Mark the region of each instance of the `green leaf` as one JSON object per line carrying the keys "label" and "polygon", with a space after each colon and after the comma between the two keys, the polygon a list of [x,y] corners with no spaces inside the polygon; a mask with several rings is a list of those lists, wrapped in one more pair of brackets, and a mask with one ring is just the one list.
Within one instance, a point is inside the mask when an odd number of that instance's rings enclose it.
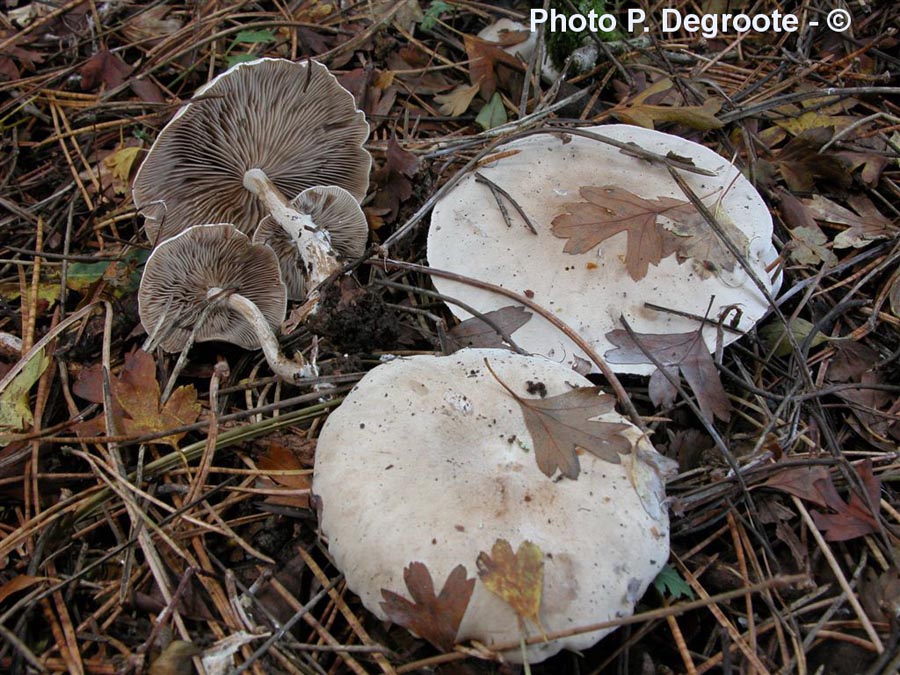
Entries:
{"label": "green leaf", "polygon": [[671,600],[676,600],[682,597],[690,599],[694,599],[694,593],[690,587],[681,576],[679,572],[670,565],[666,564],[654,580],[654,586],[662,595],[667,596]]}
{"label": "green leaf", "polygon": [[[276,40],[276,36],[271,30],[247,30],[238,32],[235,38],[235,42],[242,43],[247,43],[254,44],[272,42]],[[259,57],[253,57],[254,59]]]}
{"label": "green leaf", "polygon": [[259,57],[255,55],[249,54],[238,54],[234,55],[230,55],[226,57],[226,64],[228,68],[230,68],[240,63],[244,63],[257,60]]}
{"label": "green leaf", "polygon": [[505,108],[499,93],[495,92],[490,100],[481,110],[476,118],[475,122],[485,130],[488,130],[506,123],[508,120]]}
{"label": "green leaf", "polygon": [[117,261],[90,263],[72,263],[67,270],[66,284],[69,289],[83,294],[96,282],[103,279],[123,294],[133,293],[138,288],[140,281],[140,269],[149,257],[149,252],[142,249],[136,249],[131,251]]}
{"label": "green leaf", "polygon": [[442,0],[436,0],[431,3],[425,13],[420,25],[423,30],[429,30],[433,28],[439,19],[441,14],[452,9],[450,5]]}
{"label": "green leaf", "polygon": [[[774,321],[757,330],[768,351],[772,349],[775,356],[782,357],[789,355],[792,351],[792,346],[781,321]],[[814,324],[802,318],[797,317],[789,322],[790,331],[797,343],[803,343],[814,329]],[[828,337],[817,331],[809,346],[814,347],[828,341]]]}
{"label": "green leaf", "polygon": [[18,374],[14,377],[0,394],[0,430],[7,431],[20,431],[30,426],[34,420],[29,402],[29,392],[49,365],[49,360],[42,349],[33,355]]}

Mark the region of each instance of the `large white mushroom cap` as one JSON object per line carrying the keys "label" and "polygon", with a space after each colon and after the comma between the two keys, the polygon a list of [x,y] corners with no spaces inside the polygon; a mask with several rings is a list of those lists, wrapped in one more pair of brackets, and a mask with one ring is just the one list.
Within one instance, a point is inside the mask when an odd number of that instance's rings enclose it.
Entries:
{"label": "large white mushroom cap", "polygon": [[[485,359],[500,379],[522,398],[559,395],[590,382],[561,365],[544,358],[523,356],[501,350],[467,349],[446,357],[420,356],[392,361],[371,370],[327,421],[318,440],[313,491],[321,501],[320,525],[338,567],[369,610],[384,619],[382,588],[408,598],[403,571],[412,562],[425,563],[438,592],[453,568],[463,564],[469,578],[477,576],[476,558],[503,538],[515,549],[527,539],[544,553],[544,580],[540,619],[548,634],[632,614],[634,605],[668,559],[668,518],[663,503],[663,480],[650,464],[661,458],[634,425],[622,432],[636,448],[616,465],[579,450],[581,470],[576,480],[545,476],[536,464],[532,440],[519,405],[486,368]],[[515,612],[478,580],[459,628],[457,640],[475,639],[489,645],[518,642],[519,631]],[[594,632],[529,646],[528,661],[538,662],[565,648],[582,650],[610,631]],[[613,411],[601,417],[605,421],[625,421]],[[521,661],[519,650],[504,653],[509,660]],[[529,636],[540,634],[530,625]],[[651,460],[636,459],[634,452]]]}
{"label": "large white mushroom cap", "polygon": [[[488,186],[469,174],[435,205],[428,237],[428,259],[431,266],[496,284],[528,296],[572,327],[601,354],[615,347],[606,334],[623,327],[618,319],[623,315],[639,334],[670,334],[697,331],[698,320],[646,307],[646,302],[714,321],[728,306],[740,311],[739,331],[749,330],[770,308],[765,296],[692,207],[669,212],[659,205],[688,201],[666,168],[625,154],[616,147],[583,137],[548,132],[502,145],[502,157],[478,172],[511,195],[529,217],[538,233],[532,234],[510,203],[504,203],[513,224],[508,227]],[[676,136],[627,125],[606,125],[586,129],[661,155],[672,153],[716,174],[712,177],[682,172],[687,183],[729,231],[753,271],[769,292],[778,288],[767,269],[778,255],[773,245],[771,215],[759,194],[730,162],[708,148]],[[667,255],[657,264],[648,264],[643,278],[635,279],[634,268],[640,266],[633,253],[628,261],[628,235],[624,231],[575,254],[573,239],[554,235],[554,221],[579,211],[586,200],[583,188],[596,189],[593,195],[610,186],[640,197],[663,211],[658,219],[671,235],[667,245],[690,246],[692,255],[680,262],[677,253]],[[536,315],[512,336],[521,347],[575,367],[584,354],[552,325]],[[458,299],[484,313],[512,304],[509,299],[479,288],[435,277],[434,284],[441,293]],[[649,363],[611,364],[617,371],[648,375],[656,368]],[[716,326],[705,327],[704,338],[711,352],[716,340]],[[640,241],[635,248],[643,254],[650,250],[650,241]],[[471,315],[451,304],[452,311],[462,319]],[[740,333],[725,332],[726,344],[738,338]],[[696,229],[686,235],[683,220]],[[677,213],[679,217],[670,221],[665,214]]]}

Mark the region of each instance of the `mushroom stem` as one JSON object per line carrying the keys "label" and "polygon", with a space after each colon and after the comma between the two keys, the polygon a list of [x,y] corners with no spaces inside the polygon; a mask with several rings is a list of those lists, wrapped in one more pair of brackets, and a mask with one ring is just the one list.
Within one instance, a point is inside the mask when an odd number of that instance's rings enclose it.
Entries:
{"label": "mushroom stem", "polygon": [[[294,382],[319,376],[315,363],[310,364],[301,358],[302,363],[297,363],[287,358],[282,352],[279,344],[267,320],[254,302],[237,293],[230,293],[222,300],[239,313],[254,329],[264,355],[269,365],[277,376],[286,381]],[[207,290],[207,298],[211,299],[223,293],[224,289],[214,287]]]}
{"label": "mushroom stem", "polygon": [[274,219],[292,239],[302,258],[308,279],[311,292],[326,279],[340,268],[332,248],[329,234],[324,230],[318,228],[309,215],[301,213],[290,206],[287,199],[268,177],[262,169],[252,168],[245,173],[243,181],[244,187],[259,198],[265,205]]}

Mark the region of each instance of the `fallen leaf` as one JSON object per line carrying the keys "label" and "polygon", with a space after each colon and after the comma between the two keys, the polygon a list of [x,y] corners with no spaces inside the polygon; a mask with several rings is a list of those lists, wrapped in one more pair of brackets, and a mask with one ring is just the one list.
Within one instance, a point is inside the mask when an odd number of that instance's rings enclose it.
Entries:
{"label": "fallen leaf", "polygon": [[489,101],[482,108],[476,117],[475,121],[482,129],[487,130],[500,126],[508,121],[506,110],[502,100],[499,94],[495,92]]}
{"label": "fallen leaf", "polygon": [[148,669],[149,675],[191,675],[194,671],[192,658],[202,653],[200,649],[192,643],[181,640],[174,640],[167,646],[153,662]]}
{"label": "fallen leaf", "polygon": [[790,250],[790,256],[795,262],[805,265],[816,265],[823,262],[829,268],[837,263],[837,257],[832,250],[827,247],[829,241],[827,235],[821,230],[813,217],[811,210],[792,194],[784,189],[779,188],[775,190],[779,200],[779,209],[782,219],[791,231],[792,243]]}
{"label": "fallen leaf", "polygon": [[118,149],[106,157],[103,162],[110,171],[113,181],[114,190],[119,194],[125,194],[128,190],[130,183],[130,176],[136,160],[138,156],[142,151],[141,146],[126,146]]}
{"label": "fallen leaf", "polygon": [[[606,352],[604,357],[612,364],[654,363],[644,352],[650,352],[672,377],[676,377],[679,371],[696,397],[698,406],[705,419],[712,423],[715,417],[726,422],[730,419],[731,406],[714,362],[700,331],[668,335],[646,334],[635,334],[636,342],[625,330],[617,329],[606,333],[606,338],[617,347]],[[658,367],[651,375],[649,385],[650,397],[655,406],[672,405],[677,395],[677,389]]]}
{"label": "fallen leaf", "polygon": [[[200,408],[195,388],[191,385],[182,386],[176,389],[163,406],[159,402],[161,391],[156,378],[156,365],[152,356],[141,349],[125,355],[125,360],[120,375],[110,378],[110,391],[113,416],[121,427],[122,433],[134,437],[159,433],[174,428],[193,424],[199,416]],[[82,371],[75,383],[74,390],[76,394],[93,402],[102,404],[102,369],[96,366]],[[94,435],[106,432],[105,415],[101,414],[81,424],[78,429],[83,435]],[[155,443],[166,443],[176,448],[178,442],[187,432],[182,432],[154,440]]]}
{"label": "fallen leaf", "polygon": [[[775,320],[758,329],[758,333],[767,350],[780,357],[789,356],[792,352],[793,348],[783,324],[780,320]],[[809,336],[815,328],[814,324],[800,317],[789,320],[789,330],[798,344],[802,344]],[[829,338],[817,330],[810,343],[811,348],[827,342]]]}
{"label": "fallen leaf", "polygon": [[830,128],[836,131],[843,130],[858,120],[855,116],[823,114],[821,111],[808,111],[791,118],[775,120],[775,124],[784,129],[795,136],[812,129],[823,128]]}
{"label": "fallen leaf", "polygon": [[894,279],[888,294],[889,305],[894,316],[900,318],[900,275]]}
{"label": "fallen leaf", "polygon": [[863,484],[868,500],[875,508],[874,514],[862,498],[851,490],[849,502],[844,502],[831,485],[832,491],[824,493],[827,504],[835,513],[811,512],[815,526],[822,530],[827,541],[845,541],[878,532],[878,515],[880,511],[881,482],[873,473],[871,460],[868,459],[853,467]]}
{"label": "fallen leaf", "polygon": [[667,78],[663,78],[635,96],[626,103],[611,110],[612,114],[623,122],[654,130],[656,123],[667,122],[680,124],[699,130],[721,129],[725,124],[714,116],[721,108],[722,100],[711,96],[700,106],[655,105],[643,102],[654,95],[669,91],[673,86],[673,82]]}
{"label": "fallen leaf", "polygon": [[522,542],[515,553],[507,539],[497,539],[493,545],[490,555],[485,552],[480,552],[476,561],[479,577],[486,588],[509,604],[520,620],[529,620],[538,627],[542,634],[546,633],[541,624],[539,616],[543,586],[544,554],[537,545],[527,540]]}
{"label": "fallen leaf", "polygon": [[[493,327],[477,316],[463,321],[448,332],[448,348],[451,353],[467,347],[492,348],[503,348],[505,344],[503,339]],[[532,314],[520,306],[508,306],[486,313],[484,317],[494,323],[497,327],[510,336],[531,319]]]}
{"label": "fallen leaf", "polygon": [[670,600],[676,600],[682,597],[692,600],[694,599],[694,594],[691,588],[676,569],[667,563],[655,578],[653,583],[659,593],[665,596]]}
{"label": "fallen leaf", "polygon": [[876,350],[860,342],[838,341],[834,343],[835,355],[828,365],[826,376],[830,382],[860,382],[860,378],[865,372],[870,371],[879,359],[879,355]]}
{"label": "fallen leaf", "polygon": [[[309,507],[309,492],[312,486],[311,470],[303,466],[297,454],[290,447],[272,441],[268,446],[266,452],[257,459],[257,466],[263,474],[275,484],[291,492],[286,494],[276,489],[272,489],[271,493],[266,496],[265,503],[272,505],[287,506],[304,509]],[[307,492],[303,494],[296,494],[298,490]]]}
{"label": "fallen leaf", "polygon": [[499,46],[471,35],[464,35],[464,45],[469,61],[469,73],[471,85],[479,85],[481,94],[486,100],[491,99],[495,92],[497,85],[495,70],[497,64],[508,66],[519,72],[524,72],[524,64],[514,56],[506,52]]}
{"label": "fallen leaf", "polygon": [[777,153],[774,162],[789,189],[794,192],[812,192],[816,185],[825,182],[845,188],[849,187],[852,181],[848,163],[833,153],[829,152],[821,153],[820,150],[833,136],[832,130],[827,128],[817,128],[808,130],[793,138]]}
{"label": "fallen leaf", "polygon": [[21,431],[31,426],[33,422],[33,416],[29,399],[30,390],[40,378],[48,366],[50,361],[42,348],[32,355],[19,372],[14,376],[0,393],[0,431]]}
{"label": "fallen leaf", "polygon": [[[533,448],[538,466],[545,475],[551,478],[558,469],[563,476],[576,480],[580,471],[577,449],[585,450],[606,461],[616,464],[620,463],[619,454],[629,454],[633,444],[620,432],[629,428],[629,424],[600,421],[595,418],[614,411],[615,398],[602,392],[598,387],[581,387],[559,395],[543,398],[522,398],[510,389],[491,369],[489,363],[485,361],[487,367],[498,382],[520,405],[527,428],[532,437]],[[538,395],[538,390],[529,384]]]}
{"label": "fallen leaf", "polygon": [[172,9],[165,4],[143,8],[122,23],[122,31],[129,42],[136,43],[145,42],[151,46],[160,43],[166,37],[178,31],[182,26],[182,21],[176,18],[163,18]]}
{"label": "fallen leaf", "polygon": [[[552,233],[557,237],[567,239],[563,252],[574,254],[582,254],[621,232],[627,232],[626,268],[635,282],[645,277],[651,264],[656,265],[664,258],[679,251],[686,257],[697,251],[692,248],[704,245],[699,241],[689,241],[700,237],[701,227],[695,222],[700,215],[690,202],[664,197],[645,199],[621,187],[609,185],[600,187],[581,186],[579,193],[585,201],[565,204],[566,211],[552,219]],[[661,215],[674,223],[673,230],[681,223],[687,236],[681,236],[658,221]],[[716,236],[707,228],[702,242]],[[720,265],[725,257],[715,253]]]}
{"label": "fallen leaf", "polygon": [[480,85],[475,84],[470,86],[460,85],[447,94],[435,95],[434,100],[439,106],[439,111],[444,115],[451,117],[456,117],[460,116],[466,112],[475,96],[480,89]]}
{"label": "fallen leaf", "polygon": [[456,566],[448,576],[439,595],[435,595],[433,580],[427,566],[420,562],[412,562],[404,570],[404,581],[413,602],[394,592],[382,588],[381,608],[391,621],[403,626],[443,651],[449,651],[455,643],[458,630],[475,586],[475,578],[468,579],[466,568],[461,564]]}
{"label": "fallen leaf", "polygon": [[816,195],[810,199],[802,201],[816,220],[848,226],[848,229],[838,234],[834,240],[834,248],[861,248],[876,240],[888,239],[897,236],[898,228],[874,206],[867,197],[860,195],[849,197],[847,201],[852,211],[821,195]]}
{"label": "fallen leaf", "polygon": [[824,508],[829,505],[823,493],[823,485],[832,481],[830,473],[824,465],[793,467],[778,471],[765,481],[762,486],[785,492]]}

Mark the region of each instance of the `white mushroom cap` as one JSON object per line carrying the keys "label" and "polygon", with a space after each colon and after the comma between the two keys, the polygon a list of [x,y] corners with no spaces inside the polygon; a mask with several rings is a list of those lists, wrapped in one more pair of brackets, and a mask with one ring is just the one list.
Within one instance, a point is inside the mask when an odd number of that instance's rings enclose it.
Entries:
{"label": "white mushroom cap", "polygon": [[[638,334],[665,334],[695,331],[699,325],[696,320],[647,308],[645,302],[715,320],[723,309],[735,304],[742,313],[737,328],[746,332],[770,309],[767,300],[732,257],[733,269],[708,274],[696,260],[680,261],[670,254],[638,281],[628,273],[625,262],[627,234],[621,232],[583,253],[573,254],[564,251],[570,241],[553,235],[553,220],[571,210],[573,203],[582,202],[581,187],[618,186],[649,200],[664,198],[688,201],[665,167],[626,155],[613,146],[582,137],[541,134],[512,142],[499,149],[515,152],[478,171],[510,194],[532,220],[538,235],[530,233],[517,213],[506,203],[514,226],[508,227],[488,186],[477,182],[473,174],[466,177],[434,206],[428,238],[429,265],[502,286],[530,297],[578,332],[601,354],[615,347],[605,335],[622,327],[618,318],[623,315]],[[692,160],[696,166],[717,172],[714,177],[683,173],[685,180],[721,222],[743,233],[745,258],[769,291],[774,293],[781,279],[772,282],[766,268],[778,257],[772,242],[772,219],[760,195],[730,162],[706,147],[675,136],[628,125],[606,125],[586,129],[661,155],[671,153]],[[574,367],[583,353],[547,321],[536,315],[512,336],[521,347]],[[510,305],[509,299],[478,288],[435,277],[434,284],[441,293],[458,299],[484,313]],[[611,365],[616,371],[649,375],[656,367],[648,363]],[[712,351],[716,338],[716,327],[705,327],[704,339]],[[471,315],[451,304],[451,310],[462,319]],[[703,241],[717,242],[716,235],[708,228]],[[738,333],[725,332],[726,344],[738,338]]]}
{"label": "white mushroom cap", "polygon": [[[368,226],[365,215],[356,199],[347,191],[337,186],[316,186],[302,191],[289,205],[301,214],[308,215],[318,229],[327,231],[334,252],[344,258],[357,258],[363,254],[368,236]],[[280,261],[283,279],[287,287],[289,299],[304,300],[306,296],[306,282],[301,255],[291,237],[272,216],[266,216],[260,223],[253,236],[253,242],[265,244],[274,250]]]}
{"label": "white mushroom cap", "polygon": [[345,188],[359,201],[366,195],[372,158],[362,146],[370,131],[362,113],[357,110],[352,94],[342,87],[325,66],[313,61],[296,62],[267,58],[236,65],[198,90],[193,100],[181,108],[160,134],[136,176],[133,188],[134,203],[146,218],[145,231],[151,242],[159,242],[196,223],[230,222],[249,236],[266,214],[265,207],[243,185],[244,174],[251,169],[262,169],[275,186],[290,199],[311,186],[326,184]]}
{"label": "white mushroom cap", "polygon": [[[163,242],[153,250],[145,265],[138,297],[141,322],[148,332],[154,331],[165,313],[161,329],[167,335],[160,345],[168,352],[177,352],[183,349],[201,312],[210,302],[209,292],[234,291],[256,305],[270,328],[276,328],[284,318],[286,307],[286,293],[276,256],[268,246],[252,244],[248,237],[229,224],[206,224],[194,226]],[[226,301],[215,305],[204,320],[195,337],[196,341],[226,341],[250,350],[260,348],[258,330],[245,319],[243,314]]]}
{"label": "white mushroom cap", "polygon": [[[514,550],[527,539],[544,552],[544,581],[540,620],[548,633],[632,614],[634,605],[668,559],[668,519],[662,501],[663,484],[657,473],[633,454],[621,456],[621,464],[612,464],[588,453],[580,453],[581,472],[576,480],[549,478],[537,468],[529,432],[519,405],[486,369],[485,358],[499,378],[523,398],[532,398],[526,382],[542,383],[551,397],[591,383],[565,367],[541,357],[527,357],[501,350],[465,349],[446,357],[419,356],[393,361],[371,370],[327,421],[318,439],[313,490],[321,501],[320,524],[338,568],[368,609],[383,619],[382,588],[408,597],[402,572],[413,560],[426,564],[438,591],[453,568],[462,563],[469,577],[475,577],[478,552],[490,552],[497,538],[508,540]],[[478,581],[459,629],[457,640],[477,639],[487,646],[519,640],[518,620],[510,607]],[[528,661],[537,662],[565,648],[582,650],[610,631],[601,631],[529,646]],[[639,452],[660,460],[647,439],[634,426],[623,432]],[[512,661],[522,660],[518,649],[503,654]],[[602,420],[622,422],[620,414],[607,413]]]}

